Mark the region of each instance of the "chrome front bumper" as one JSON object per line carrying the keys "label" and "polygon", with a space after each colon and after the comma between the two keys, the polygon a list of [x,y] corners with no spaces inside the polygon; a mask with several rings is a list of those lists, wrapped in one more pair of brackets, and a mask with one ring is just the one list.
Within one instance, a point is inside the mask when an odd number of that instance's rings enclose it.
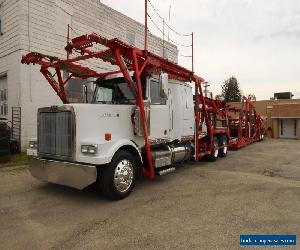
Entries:
{"label": "chrome front bumper", "polygon": [[36,158],[32,158],[30,162],[29,168],[32,176],[36,178],[44,181],[62,185],[72,187],[81,190],[86,187],[93,183],[97,181],[97,170],[95,166],[78,164],[66,162],[55,161],[51,160],[47,160]]}

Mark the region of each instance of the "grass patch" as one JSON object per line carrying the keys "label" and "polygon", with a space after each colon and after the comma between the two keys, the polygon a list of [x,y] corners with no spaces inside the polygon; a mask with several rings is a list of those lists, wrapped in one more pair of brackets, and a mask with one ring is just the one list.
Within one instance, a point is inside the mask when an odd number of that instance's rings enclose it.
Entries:
{"label": "grass patch", "polygon": [[0,156],[0,164],[7,165],[12,165],[27,164],[29,161],[27,154],[23,152],[24,153],[15,154],[11,154],[3,156]]}

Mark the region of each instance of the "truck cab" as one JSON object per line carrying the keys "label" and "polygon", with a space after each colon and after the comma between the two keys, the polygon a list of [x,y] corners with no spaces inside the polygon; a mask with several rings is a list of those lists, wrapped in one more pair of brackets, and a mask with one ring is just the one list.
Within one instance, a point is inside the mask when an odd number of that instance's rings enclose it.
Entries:
{"label": "truck cab", "polygon": [[[119,74],[95,81],[95,89],[92,103],[78,103],[47,107],[38,109],[38,136],[36,142],[32,141],[28,154],[34,156],[31,162],[30,169],[33,176],[46,181],[82,189],[93,183],[98,182],[104,194],[113,199],[119,199],[128,195],[132,190],[135,180],[143,171],[143,165],[146,160],[144,148],[143,132],[140,111],[136,104],[134,89],[129,87],[125,79]],[[194,108],[192,86],[186,83],[174,80],[169,80],[167,74],[142,78],[142,90],[147,120],[148,136],[151,147],[153,164],[157,175],[174,170],[171,165],[177,162],[181,162],[191,158],[193,154],[194,126]]]}

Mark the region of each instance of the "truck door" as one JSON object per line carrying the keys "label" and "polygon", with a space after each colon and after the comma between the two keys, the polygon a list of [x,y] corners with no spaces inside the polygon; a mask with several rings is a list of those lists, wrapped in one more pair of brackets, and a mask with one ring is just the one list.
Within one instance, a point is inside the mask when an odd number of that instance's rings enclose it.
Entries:
{"label": "truck door", "polygon": [[150,139],[168,139],[169,137],[170,124],[171,126],[170,119],[170,114],[167,95],[166,97],[162,95],[161,86],[161,82],[157,79],[151,79],[153,78],[149,79],[149,88],[150,96],[149,94],[150,102]]}
{"label": "truck door", "polygon": [[189,86],[184,86],[184,88],[182,92],[183,98],[183,106],[184,104],[183,113],[184,122],[183,127],[183,135],[186,136],[190,136],[194,134],[194,110],[193,97],[192,88]]}

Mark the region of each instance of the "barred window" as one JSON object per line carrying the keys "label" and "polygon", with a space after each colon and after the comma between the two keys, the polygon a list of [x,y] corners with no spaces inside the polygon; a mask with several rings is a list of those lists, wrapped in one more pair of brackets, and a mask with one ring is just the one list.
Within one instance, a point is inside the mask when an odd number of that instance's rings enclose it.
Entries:
{"label": "barred window", "polygon": [[6,104],[2,105],[4,106],[3,110],[4,108],[3,112],[4,110],[4,115],[5,117],[8,113],[8,105]]}

